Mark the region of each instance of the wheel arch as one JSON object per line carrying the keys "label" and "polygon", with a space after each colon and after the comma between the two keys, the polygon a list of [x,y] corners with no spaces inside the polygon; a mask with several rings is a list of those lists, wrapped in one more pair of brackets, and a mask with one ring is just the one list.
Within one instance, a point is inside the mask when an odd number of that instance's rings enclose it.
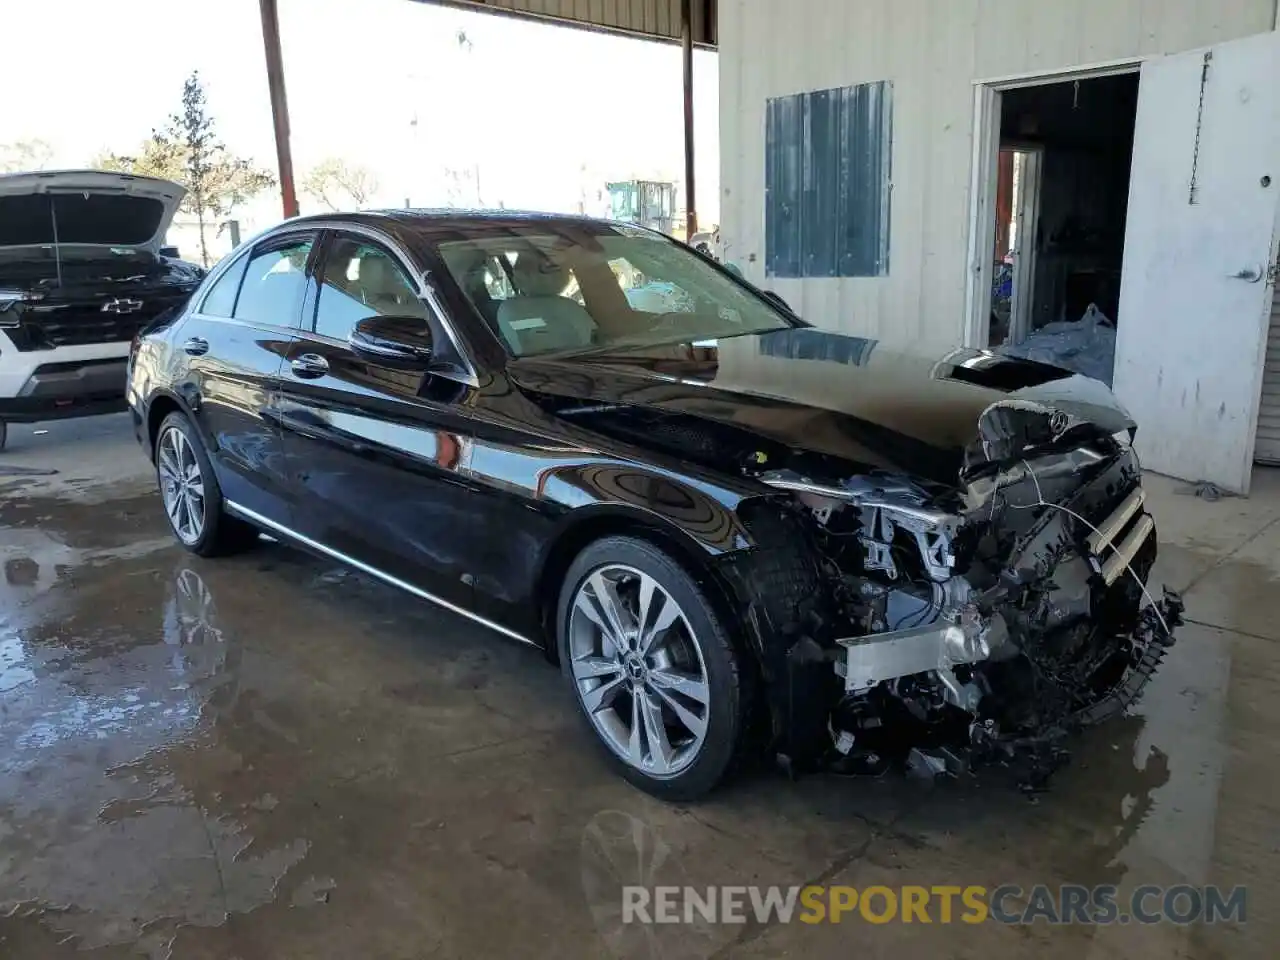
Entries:
{"label": "wheel arch", "polygon": [[195,415],[196,403],[179,393],[169,389],[157,389],[148,400],[143,421],[143,425],[148,443],[148,451],[153,462],[155,458],[155,443],[161,423],[170,413],[179,412],[186,416],[196,434],[200,438],[211,458],[216,445],[205,429],[205,424]]}
{"label": "wheel arch", "polygon": [[736,613],[727,584],[716,572],[714,561],[718,554],[687,532],[665,520],[643,511],[615,506],[575,510],[547,544],[535,572],[534,594],[538,607],[538,624],[545,638],[544,651],[549,660],[558,663],[559,655],[554,623],[564,579],[576,557],[593,542],[613,536],[629,536],[647,542],[668,552],[695,577],[721,615],[731,622]]}
{"label": "wheel arch", "polygon": [[191,420],[191,413],[187,406],[175,395],[166,391],[155,394],[148,402],[144,424],[146,432],[148,454],[154,463],[156,455],[156,443],[160,426],[166,417],[173,412],[181,412]]}

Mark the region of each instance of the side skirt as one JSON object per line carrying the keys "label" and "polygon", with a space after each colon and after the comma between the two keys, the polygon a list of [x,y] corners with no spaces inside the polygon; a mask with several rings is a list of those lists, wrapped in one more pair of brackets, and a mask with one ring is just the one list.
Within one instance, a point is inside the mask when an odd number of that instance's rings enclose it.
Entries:
{"label": "side skirt", "polygon": [[279,534],[302,546],[350,566],[391,586],[395,587],[525,644],[542,649],[542,644],[471,611],[450,602],[301,534],[258,513],[229,500],[223,500],[229,512],[273,534]]}

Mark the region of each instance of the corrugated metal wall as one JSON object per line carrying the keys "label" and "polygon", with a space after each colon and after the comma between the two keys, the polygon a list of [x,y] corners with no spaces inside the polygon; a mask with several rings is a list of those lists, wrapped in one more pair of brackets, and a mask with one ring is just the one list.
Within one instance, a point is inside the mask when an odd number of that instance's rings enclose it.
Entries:
{"label": "corrugated metal wall", "polygon": [[878,82],[769,99],[766,110],[765,166],[766,276],[771,277],[871,277],[887,275],[891,181],[892,83]]}
{"label": "corrugated metal wall", "polygon": [[[563,21],[577,25],[633,34],[664,40],[679,40],[681,36],[681,0],[418,0],[463,7],[482,8],[495,13],[504,13]],[[693,42],[702,46],[714,46],[716,42],[716,0],[694,0],[691,13]]]}
{"label": "corrugated metal wall", "polygon": [[[719,36],[721,80],[722,230],[726,259],[739,264],[750,279],[776,289],[810,322],[928,349],[939,349],[962,340],[974,107],[973,81],[1179,51],[1271,29],[1275,0],[911,0],[720,0]],[[772,97],[884,80],[893,82],[893,169],[889,276],[879,278],[769,279],[765,277],[766,102]]]}
{"label": "corrugated metal wall", "polygon": [[1258,419],[1255,460],[1271,464],[1280,464],[1280,294],[1273,291],[1273,299],[1265,361],[1260,411]]}

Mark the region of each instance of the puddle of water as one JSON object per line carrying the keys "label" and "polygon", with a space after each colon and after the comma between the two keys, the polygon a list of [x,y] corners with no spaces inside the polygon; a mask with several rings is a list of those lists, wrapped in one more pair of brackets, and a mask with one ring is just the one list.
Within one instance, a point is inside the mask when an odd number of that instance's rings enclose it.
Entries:
{"label": "puddle of water", "polygon": [[[308,856],[309,842],[300,837],[266,848],[256,843],[234,811],[217,813],[210,797],[186,784],[176,757],[217,747],[216,726],[221,710],[234,702],[238,680],[238,645],[222,628],[213,594],[197,571],[184,565],[159,584],[162,596],[147,601],[157,578],[142,568],[135,609],[157,611],[140,627],[110,624],[110,618],[86,616],[95,628],[65,626],[87,601],[82,591],[63,590],[57,570],[84,562],[85,554],[49,538],[27,537],[23,544],[37,571],[8,586],[30,600],[29,581],[39,583],[53,623],[28,611],[0,642],[0,691],[5,693],[0,733],[0,917],[20,914],[86,949],[126,943],[151,943],[155,956],[165,956],[180,925],[218,927],[233,913],[246,913],[275,899],[281,879]],[[316,903],[333,884],[313,883],[304,898]],[[270,815],[274,798],[267,797],[252,811],[255,818]]]}
{"label": "puddle of water", "polygon": [[34,672],[24,666],[26,655],[22,642],[16,636],[0,640],[0,693],[7,692],[22,684],[32,682],[35,678]]}

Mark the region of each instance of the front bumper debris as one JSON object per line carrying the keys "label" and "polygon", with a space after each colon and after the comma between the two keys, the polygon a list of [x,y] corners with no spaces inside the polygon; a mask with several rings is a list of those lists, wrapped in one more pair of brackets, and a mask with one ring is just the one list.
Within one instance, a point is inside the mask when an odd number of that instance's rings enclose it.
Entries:
{"label": "front bumper debris", "polygon": [[1123,715],[1140,697],[1176,640],[1173,631],[1183,624],[1184,604],[1179,594],[1166,588],[1161,599],[1141,610],[1138,624],[1128,637],[1130,664],[1115,684],[1075,710],[1033,732],[1002,733],[993,723],[975,723],[971,729],[972,747],[962,758],[953,751],[944,751],[938,757],[931,751],[914,751],[909,760],[909,768],[934,774],[944,771],[951,774],[967,772],[974,766],[995,763],[1004,765],[1016,774],[1019,788],[1028,795],[1043,791],[1051,774],[1070,758],[1064,743],[1069,736]]}
{"label": "front bumper debris", "polygon": [[[955,667],[997,661],[1006,647],[1003,621],[998,614],[978,623],[939,622],[923,628],[837,641],[842,649],[834,670],[843,680],[847,694],[856,698],[884,681],[932,671],[943,682],[949,702],[971,713],[967,746],[963,741],[903,743],[905,770],[923,776],[961,775],[983,765],[1000,764],[1017,771],[1020,785],[1030,793],[1042,789],[1049,775],[1067,758],[1064,742],[1071,735],[1124,714],[1139,698],[1176,640],[1175,630],[1183,624],[1184,603],[1178,593],[1165,589],[1160,599],[1142,609],[1131,632],[1114,640],[1126,661],[1114,682],[1099,690],[1081,683],[1075,690],[1059,689],[1057,703],[1070,705],[1037,713],[1036,724],[1004,728],[990,715],[992,706],[1003,707],[999,691],[989,690],[985,699],[975,696],[973,683],[953,684]],[[882,772],[886,754],[899,752],[884,742],[883,728],[869,731],[864,727],[854,739],[865,750],[832,756],[830,768],[842,773]]]}
{"label": "front bumper debris", "polygon": [[1143,609],[1139,616],[1139,623],[1130,636],[1132,665],[1119,683],[1092,705],[1084,708],[1071,717],[1068,728],[1075,729],[1093,725],[1124,712],[1137,700],[1163,660],[1168,650],[1176,641],[1173,630],[1183,625],[1185,605],[1179,593],[1165,588],[1161,599]]}
{"label": "front bumper debris", "polygon": [[[1154,521],[1150,515],[1141,512],[1145,499],[1145,490],[1139,486],[1085,539],[1089,552],[1096,560],[1101,577],[1107,586],[1113,584],[1129,566],[1155,529]],[[1130,528],[1118,542],[1117,539],[1126,529]]]}
{"label": "front bumper debris", "polygon": [[836,661],[836,671],[844,680],[846,692],[855,692],[868,689],[884,681],[931,671],[950,671],[954,666],[976,663],[997,657],[1008,636],[1007,626],[999,613],[988,618],[962,617],[953,622],[944,620],[919,627],[850,638],[841,638],[836,641],[843,649],[843,658]]}

